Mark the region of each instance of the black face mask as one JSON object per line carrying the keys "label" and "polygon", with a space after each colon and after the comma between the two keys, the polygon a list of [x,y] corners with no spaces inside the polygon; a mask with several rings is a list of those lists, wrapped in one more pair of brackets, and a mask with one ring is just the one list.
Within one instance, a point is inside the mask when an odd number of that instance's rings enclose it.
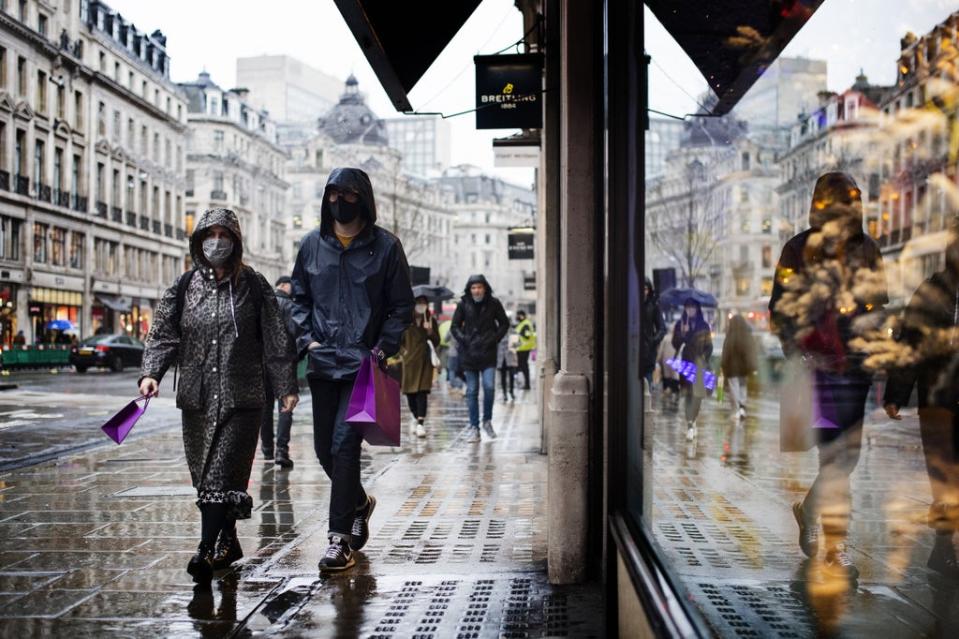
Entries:
{"label": "black face mask", "polygon": [[334,202],[330,203],[331,214],[336,221],[342,224],[348,224],[357,219],[361,211],[361,205],[359,202],[353,203],[348,202],[344,199],[338,199]]}

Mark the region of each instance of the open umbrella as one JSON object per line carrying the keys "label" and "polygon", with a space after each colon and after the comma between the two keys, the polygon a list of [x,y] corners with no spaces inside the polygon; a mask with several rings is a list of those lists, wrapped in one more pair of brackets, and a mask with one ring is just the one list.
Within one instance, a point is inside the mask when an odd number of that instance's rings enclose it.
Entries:
{"label": "open umbrella", "polygon": [[51,330],[70,331],[75,329],[74,324],[68,320],[60,319],[49,321],[46,325],[46,330]]}
{"label": "open umbrella", "polygon": [[687,299],[692,299],[699,303],[702,307],[717,307],[717,302],[714,296],[708,293],[692,288],[673,288],[661,294],[659,300],[660,304],[664,306],[677,307],[682,306]]}
{"label": "open umbrella", "polygon": [[414,297],[424,297],[430,302],[440,302],[454,298],[455,294],[449,289],[443,286],[418,285],[413,287],[413,291]]}

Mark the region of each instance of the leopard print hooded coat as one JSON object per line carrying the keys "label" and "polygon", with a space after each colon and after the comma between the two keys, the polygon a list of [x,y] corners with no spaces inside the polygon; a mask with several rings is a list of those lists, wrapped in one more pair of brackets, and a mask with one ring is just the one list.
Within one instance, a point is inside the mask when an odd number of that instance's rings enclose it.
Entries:
{"label": "leopard print hooded coat", "polygon": [[[193,484],[198,492],[198,503],[228,503],[235,518],[249,518],[252,502],[247,489],[256,448],[262,409],[272,410],[274,399],[298,393],[294,364],[287,355],[291,345],[273,289],[262,275],[245,266],[236,278],[229,276],[218,282],[202,254],[202,241],[208,229],[219,224],[234,234],[234,251],[242,259],[242,236],[235,212],[225,209],[207,210],[197,224],[190,241],[192,260],[198,268],[179,277],[190,277],[178,326],[176,319],[178,281],[165,292],[155,312],[153,324],[147,338],[140,376],[161,380],[171,365],[179,361],[176,404],[182,410],[183,442]],[[251,286],[252,277],[259,279],[259,290]]]}

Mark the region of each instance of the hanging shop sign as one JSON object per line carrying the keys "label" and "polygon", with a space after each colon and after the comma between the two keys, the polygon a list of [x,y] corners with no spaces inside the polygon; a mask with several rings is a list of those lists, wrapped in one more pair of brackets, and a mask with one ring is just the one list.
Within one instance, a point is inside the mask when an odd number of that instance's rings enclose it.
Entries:
{"label": "hanging shop sign", "polygon": [[534,259],[534,251],[535,233],[533,228],[514,228],[509,230],[508,241],[508,256],[510,260],[529,260]]}
{"label": "hanging shop sign", "polygon": [[543,55],[537,54],[474,56],[476,74],[476,129],[537,129],[542,127],[542,85]]}
{"label": "hanging shop sign", "polygon": [[538,167],[540,158],[539,147],[531,146],[494,146],[494,167],[501,168],[524,167]]}
{"label": "hanging shop sign", "polygon": [[529,291],[536,291],[536,276],[535,272],[531,273],[525,273],[523,281],[524,286],[524,290]]}

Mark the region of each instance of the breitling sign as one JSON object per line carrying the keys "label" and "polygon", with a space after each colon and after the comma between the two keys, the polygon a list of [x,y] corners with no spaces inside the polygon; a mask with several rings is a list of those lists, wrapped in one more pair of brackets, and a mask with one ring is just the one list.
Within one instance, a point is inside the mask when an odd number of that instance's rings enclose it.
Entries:
{"label": "breitling sign", "polygon": [[539,54],[474,56],[476,71],[476,129],[536,129],[542,127],[542,82],[543,56]]}

